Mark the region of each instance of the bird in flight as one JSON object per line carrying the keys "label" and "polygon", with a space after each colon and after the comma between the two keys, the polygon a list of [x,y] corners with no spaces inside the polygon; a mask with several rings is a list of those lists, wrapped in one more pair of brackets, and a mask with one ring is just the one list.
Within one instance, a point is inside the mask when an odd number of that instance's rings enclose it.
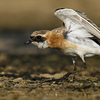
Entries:
{"label": "bird in flight", "polygon": [[84,13],[85,12],[79,12],[81,11],[65,8],[56,9],[56,10],[54,14],[56,16],[61,20],[63,21],[64,25],[60,27],[56,28],[52,30],[42,30],[33,32],[30,37],[31,39],[27,41],[26,40],[26,44],[30,44],[31,43],[39,47],[40,48],[55,48],[59,50],[65,54],[66,55],[70,55],[72,58],[73,63],[74,67],[74,71],[76,71],[77,70],[76,65],[75,59],[77,56],[81,58],[84,64],[84,68],[88,68],[86,66],[85,57],[88,57],[96,55],[100,55],[100,31],[98,27],[90,20],[88,19]]}

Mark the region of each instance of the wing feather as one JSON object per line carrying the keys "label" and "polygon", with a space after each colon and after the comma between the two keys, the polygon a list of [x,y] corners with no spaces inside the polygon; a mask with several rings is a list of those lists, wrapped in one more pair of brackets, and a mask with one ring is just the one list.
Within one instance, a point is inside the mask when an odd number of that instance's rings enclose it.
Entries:
{"label": "wing feather", "polygon": [[100,39],[100,33],[99,29],[95,26],[94,25],[94,24],[84,18],[79,15],[75,15],[75,18],[79,17],[78,20],[79,18],[81,22],[90,33],[91,31],[91,35],[92,34]]}
{"label": "wing feather", "polygon": [[[87,46],[91,47],[100,48],[100,31],[98,27],[91,21],[88,19],[84,13],[76,10],[70,9],[64,8],[66,9],[59,9],[55,11],[54,15],[56,16],[64,22],[66,28],[66,32],[64,34],[64,38],[76,44],[81,45]],[[95,40],[94,38],[95,36]],[[99,42],[98,40],[99,38]]]}
{"label": "wing feather", "polygon": [[[70,9],[64,8],[66,9],[62,9],[56,10],[55,14],[54,12],[55,16],[56,16],[64,22],[67,30],[68,31],[70,27],[71,24],[71,29],[70,30],[73,31],[71,30],[75,31],[77,29],[84,28],[84,31],[87,31],[87,34],[91,36],[93,36],[91,35],[95,36],[100,39],[100,31],[98,27],[83,14],[85,13],[76,10]],[[78,34],[74,33],[78,36],[79,35],[80,36],[83,32],[83,34],[86,33],[81,31],[80,35]]]}
{"label": "wing feather", "polygon": [[89,22],[100,31],[100,28],[88,18],[87,17],[84,12],[83,12],[76,10],[75,10],[79,15]]}

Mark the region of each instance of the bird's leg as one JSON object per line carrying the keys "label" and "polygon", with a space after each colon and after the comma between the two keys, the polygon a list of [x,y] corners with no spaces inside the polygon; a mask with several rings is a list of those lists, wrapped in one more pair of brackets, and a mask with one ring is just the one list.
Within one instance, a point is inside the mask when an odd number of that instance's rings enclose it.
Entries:
{"label": "bird's leg", "polygon": [[[73,72],[69,72],[59,79],[66,79],[72,74],[74,74],[74,77],[76,72],[81,72],[79,71],[77,71],[76,64],[76,60],[75,62],[76,57],[72,57],[72,59],[74,67],[74,71]],[[84,69],[87,69],[86,63],[84,58],[85,57],[81,55],[80,57],[82,60],[84,64]],[[80,70],[82,71],[84,70]]]}
{"label": "bird's leg", "polygon": [[87,69],[87,66],[85,61],[84,64],[84,69]]}
{"label": "bird's leg", "polygon": [[87,69],[87,66],[83,55],[80,56],[84,64],[84,69]]}
{"label": "bird's leg", "polygon": [[77,71],[76,64],[75,58],[76,59],[77,58],[73,57],[72,58],[72,59],[74,67],[74,71]]}
{"label": "bird's leg", "polygon": [[75,74],[76,70],[77,72],[76,64],[76,60],[75,62],[76,57],[72,57],[72,59],[74,67],[74,72],[69,72],[59,79],[67,79],[71,74]]}
{"label": "bird's leg", "polygon": [[64,75],[64,76],[60,78],[60,80],[65,79],[67,79],[72,73],[73,72],[68,72],[68,73]]}

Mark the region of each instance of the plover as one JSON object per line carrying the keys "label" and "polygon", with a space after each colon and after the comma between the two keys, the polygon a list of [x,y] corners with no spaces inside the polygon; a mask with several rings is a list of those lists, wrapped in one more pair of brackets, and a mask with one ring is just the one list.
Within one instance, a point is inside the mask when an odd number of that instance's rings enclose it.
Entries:
{"label": "plover", "polygon": [[32,43],[40,48],[46,48],[51,47],[49,48],[54,48],[58,49],[66,55],[70,55],[72,58],[73,63],[74,67],[74,71],[76,71],[76,68],[75,57],[78,56],[81,58],[84,64],[84,68],[86,68],[86,63],[84,57],[88,57],[96,55],[100,55],[100,31],[98,27],[90,20],[88,19],[84,13],[85,12],[79,12],[81,11],[65,8],[60,8],[62,9],[57,9],[54,14],[56,16],[61,20],[63,21],[64,25],[60,27],[56,28],[52,30],[42,30],[33,32],[30,37],[31,39],[26,42],[26,44]]}

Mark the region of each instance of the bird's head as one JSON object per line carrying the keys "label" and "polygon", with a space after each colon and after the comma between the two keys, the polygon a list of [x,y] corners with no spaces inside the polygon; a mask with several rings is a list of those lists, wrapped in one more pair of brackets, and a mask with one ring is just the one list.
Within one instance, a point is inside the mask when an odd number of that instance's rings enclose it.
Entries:
{"label": "bird's head", "polygon": [[41,31],[36,31],[31,34],[30,39],[31,40],[26,41],[25,45],[26,44],[30,44],[31,43],[37,46],[39,47],[37,48],[48,48],[49,42],[46,37],[49,31],[50,30],[39,30]]}
{"label": "bird's head", "polygon": [[65,29],[67,29],[63,26],[58,28],[57,28],[50,31],[51,30],[42,30],[33,32],[30,37],[31,39],[25,42],[27,43],[24,44],[30,44],[31,43],[35,45],[39,48],[44,48],[42,49],[47,48],[49,48],[47,47],[52,48],[60,48],[64,45],[62,45],[64,41],[63,33],[64,34],[65,33]]}

